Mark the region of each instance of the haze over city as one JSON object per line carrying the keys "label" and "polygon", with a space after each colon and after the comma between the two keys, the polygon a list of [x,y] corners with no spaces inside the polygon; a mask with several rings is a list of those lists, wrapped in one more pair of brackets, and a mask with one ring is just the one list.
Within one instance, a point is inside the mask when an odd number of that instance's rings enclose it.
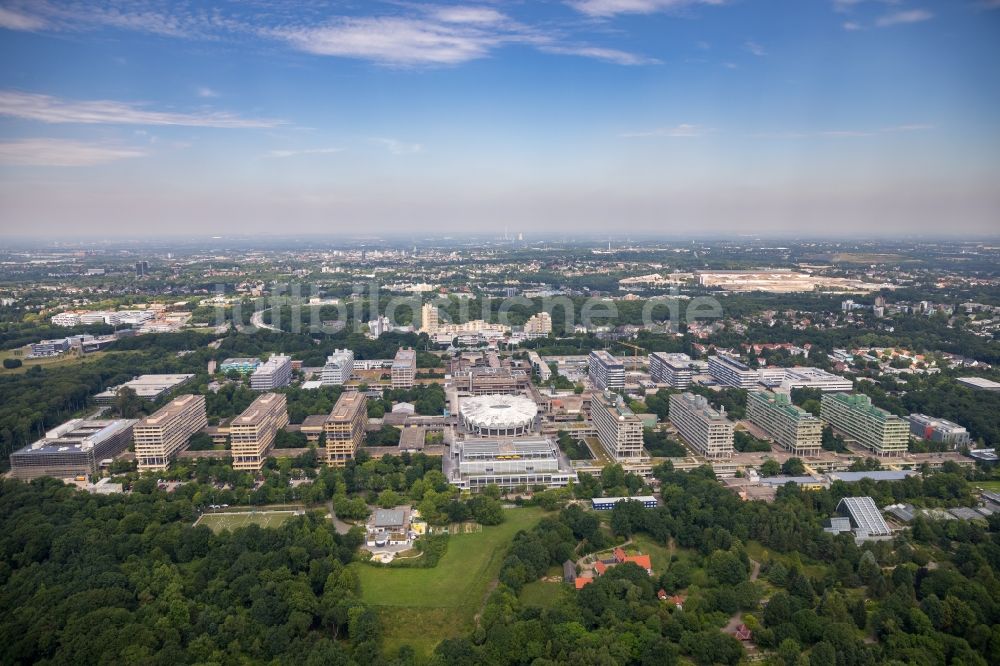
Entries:
{"label": "haze over city", "polygon": [[992,0],[835,0],[760,2],[749,0],[569,0],[562,2],[409,3],[290,3],[52,2],[0,3],[0,225],[5,233],[56,237],[89,229],[102,236],[155,234],[481,232],[508,227],[526,232],[647,234],[792,233],[989,233],[997,230],[1000,78],[1000,4]]}

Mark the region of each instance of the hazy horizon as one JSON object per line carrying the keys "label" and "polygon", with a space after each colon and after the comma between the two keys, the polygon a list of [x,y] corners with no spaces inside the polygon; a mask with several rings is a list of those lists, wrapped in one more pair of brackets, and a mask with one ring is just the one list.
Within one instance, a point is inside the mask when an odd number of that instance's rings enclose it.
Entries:
{"label": "hazy horizon", "polygon": [[571,0],[547,2],[409,3],[216,3],[210,11],[197,3],[143,3],[0,0],[0,225],[5,235],[45,238],[171,236],[502,233],[641,236],[888,237],[901,234],[973,237],[996,234],[1000,224],[1000,77],[1000,4],[994,0],[780,0]]}

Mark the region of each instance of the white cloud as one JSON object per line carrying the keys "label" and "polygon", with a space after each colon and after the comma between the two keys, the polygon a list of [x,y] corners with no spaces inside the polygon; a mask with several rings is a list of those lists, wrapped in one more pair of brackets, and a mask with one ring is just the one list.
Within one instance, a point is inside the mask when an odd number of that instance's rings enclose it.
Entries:
{"label": "white cloud", "polygon": [[327,154],[331,154],[343,152],[344,148],[334,147],[329,148],[320,148],[308,149],[290,150],[286,149],[272,150],[268,153],[269,157],[284,158],[304,155]]}
{"label": "white cloud", "polygon": [[847,21],[842,24],[843,29],[849,31],[857,31],[862,29],[862,27],[859,23],[852,21]]}
{"label": "white cloud", "polygon": [[140,149],[60,139],[38,138],[0,142],[0,164],[24,166],[46,166],[69,167],[98,165],[129,158],[139,157],[145,154]]}
{"label": "white cloud", "polygon": [[426,8],[427,12],[440,21],[451,23],[478,24],[496,24],[508,21],[507,16],[496,10],[488,7],[468,6],[434,6]]}
{"label": "white cloud", "polygon": [[370,140],[375,143],[383,146],[391,153],[395,155],[400,155],[413,154],[421,152],[423,147],[418,143],[411,143],[403,142],[393,138],[381,137],[375,137]]}
{"label": "white cloud", "polygon": [[220,96],[218,92],[208,87],[202,86],[197,89],[197,96],[204,98],[217,98]]}
{"label": "white cloud", "polygon": [[646,131],[630,132],[621,134],[620,137],[625,138],[655,138],[659,137],[674,138],[691,138],[703,136],[708,131],[705,127],[694,124],[687,124],[685,123],[670,127],[658,128]]}
{"label": "white cloud", "polygon": [[763,46],[758,43],[751,40],[747,40],[744,45],[745,49],[755,56],[760,57],[766,55],[766,51]]}
{"label": "white cloud", "polygon": [[660,64],[661,60],[646,57],[615,49],[585,46],[554,46],[539,46],[540,51],[555,54],[581,56],[609,62],[614,64],[630,66],[635,65]]}
{"label": "white cloud", "polygon": [[282,124],[279,120],[245,118],[226,112],[204,111],[189,113],[181,113],[149,110],[137,104],[107,100],[78,101],[62,99],[48,95],[7,90],[0,92],[0,115],[48,123],[163,125],[222,128],[267,128]]}
{"label": "white cloud", "polygon": [[0,28],[24,31],[32,31],[41,29],[46,27],[46,22],[42,19],[38,17],[25,14],[6,8],[0,7]]}
{"label": "white cloud", "polygon": [[589,16],[602,18],[615,16],[621,14],[648,14],[665,11],[675,10],[695,5],[720,5],[725,4],[727,0],[569,0],[568,4],[577,10]]}
{"label": "white cloud", "polygon": [[928,20],[933,18],[933,14],[928,11],[920,9],[913,9],[894,12],[878,18],[875,22],[876,27],[888,27],[896,25],[916,23]]}

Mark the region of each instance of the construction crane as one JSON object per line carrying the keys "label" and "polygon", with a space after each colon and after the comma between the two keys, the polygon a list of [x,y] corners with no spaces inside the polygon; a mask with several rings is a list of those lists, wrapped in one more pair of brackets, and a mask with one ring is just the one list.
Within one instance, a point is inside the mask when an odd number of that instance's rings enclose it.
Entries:
{"label": "construction crane", "polygon": [[[647,352],[648,350],[634,344],[622,341],[616,341],[617,344],[631,348],[634,352],[633,359],[633,370],[639,370],[641,366],[641,362],[639,361],[640,351]],[[628,358],[626,354],[626,359]]]}

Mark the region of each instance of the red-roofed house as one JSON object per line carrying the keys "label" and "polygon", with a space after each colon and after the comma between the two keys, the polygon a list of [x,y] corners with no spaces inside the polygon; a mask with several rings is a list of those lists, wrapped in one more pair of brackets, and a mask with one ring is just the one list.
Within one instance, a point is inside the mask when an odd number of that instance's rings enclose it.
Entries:
{"label": "red-roofed house", "polygon": [[652,569],[650,555],[636,555],[634,556],[629,556],[625,557],[624,562],[631,562],[646,570],[649,575],[652,575]]}
{"label": "red-roofed house", "polygon": [[594,568],[598,575],[602,575],[607,572],[608,566],[603,562],[599,561],[595,563]]}
{"label": "red-roofed house", "polygon": [[578,590],[593,582],[593,577],[587,576],[580,576],[575,579],[575,588]]}
{"label": "red-roofed house", "polygon": [[685,600],[684,596],[675,595],[668,600],[675,605],[678,610],[683,610],[683,604]]}
{"label": "red-roofed house", "polygon": [[626,554],[624,550],[620,547],[616,547],[613,552],[614,557],[616,561],[620,563],[626,561]]}
{"label": "red-roofed house", "polygon": [[662,601],[664,601],[668,599],[668,595],[665,590],[661,588],[657,593],[657,598]]}
{"label": "red-roofed house", "polygon": [[751,640],[752,636],[751,630],[747,626],[746,624],[741,624],[737,629],[734,635],[737,640],[743,641],[747,641]]}

